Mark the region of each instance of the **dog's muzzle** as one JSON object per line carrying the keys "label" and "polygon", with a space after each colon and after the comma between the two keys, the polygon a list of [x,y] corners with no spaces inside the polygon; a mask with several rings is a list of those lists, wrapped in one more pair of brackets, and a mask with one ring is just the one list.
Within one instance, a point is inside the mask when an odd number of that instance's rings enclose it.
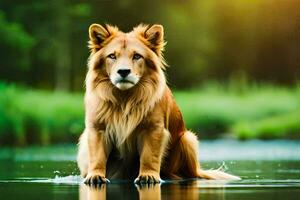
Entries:
{"label": "dog's muzzle", "polygon": [[135,85],[139,80],[139,78],[133,74],[132,74],[130,70],[124,69],[120,69],[122,70],[118,70],[116,74],[110,78],[112,83],[119,89],[121,90],[125,90],[129,89]]}

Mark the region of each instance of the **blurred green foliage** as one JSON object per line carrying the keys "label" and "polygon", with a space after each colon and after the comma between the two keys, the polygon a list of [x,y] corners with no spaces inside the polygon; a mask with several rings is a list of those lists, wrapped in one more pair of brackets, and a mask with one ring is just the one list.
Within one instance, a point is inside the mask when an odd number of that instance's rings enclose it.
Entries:
{"label": "blurred green foliage", "polygon": [[[300,138],[300,87],[290,89],[284,88],[275,88],[271,86],[244,86],[241,88],[228,86],[223,86],[218,83],[208,83],[206,86],[188,91],[175,91],[175,97],[183,113],[187,127],[199,133],[200,138],[214,138],[219,136],[223,133],[228,136],[242,139],[259,138],[267,139],[274,138]],[[83,95],[79,94],[75,94],[60,92],[53,93],[41,90],[34,90],[1,83],[0,86],[0,104],[0,145],[10,145],[47,144],[53,143],[76,142],[84,127]]]}
{"label": "blurred green foliage", "polygon": [[[108,23],[119,26],[122,31],[130,31],[132,27],[140,23],[159,23],[164,25],[167,43],[165,56],[170,66],[167,70],[167,80],[172,89],[177,89],[175,95],[182,110],[188,126],[199,132],[201,137],[215,137],[221,133],[229,133],[239,138],[298,138],[300,122],[299,89],[300,63],[300,0],[254,0],[250,1],[240,0],[167,0],[163,1],[155,0],[150,1],[130,0],[43,0],[0,0],[0,140],[0,144],[13,144],[22,145],[35,143],[44,144],[56,142],[75,141],[82,130],[84,118],[82,98],[83,87],[86,71],[86,65],[89,54],[87,47],[88,28],[91,23]],[[27,88],[39,88],[33,90]]]}
{"label": "blurred green foliage", "polygon": [[238,138],[243,139],[254,139],[258,138],[267,139],[280,139],[284,138],[295,139],[300,139],[300,128],[299,124],[300,120],[300,111],[298,107],[298,110],[290,113],[272,116],[258,120],[253,120],[249,122],[240,122],[233,126],[232,132],[237,134]]}
{"label": "blurred green foliage", "polygon": [[30,90],[1,83],[0,86],[0,144],[20,145],[33,144],[40,144],[61,143],[73,141],[73,142],[77,141],[79,133],[83,130],[83,125],[84,119],[82,95],[58,92],[54,93],[45,91],[35,90]]}
{"label": "blurred green foliage", "polygon": [[[33,46],[35,41],[34,38],[25,31],[21,24],[17,23],[11,23],[7,22],[3,11],[0,10],[0,36],[1,34],[0,41],[0,47],[1,57],[6,59],[2,59],[0,60],[5,62],[0,64],[8,67],[11,65],[16,67],[20,69],[20,70],[24,70],[24,68],[28,68],[30,63],[29,56],[30,50]],[[16,59],[16,54],[18,57],[18,59]]]}
{"label": "blurred green foliage", "polygon": [[1,49],[0,60],[0,78],[8,82],[17,82],[39,88],[69,90],[81,90],[86,70],[88,30],[89,25],[96,22],[101,24],[108,23],[116,25],[125,31],[129,31],[134,26],[140,23],[160,23],[164,25],[168,43],[165,54],[170,67],[167,72],[169,81],[172,87],[185,88],[198,85],[210,79],[225,80],[242,72],[257,81],[269,81],[275,83],[293,84],[299,80],[300,70],[300,59],[299,55],[300,47],[300,2],[296,0],[277,1],[273,0],[255,0],[251,1],[239,0],[220,1],[216,0],[167,0],[163,1],[155,0],[150,1],[130,0],[93,0],[89,1],[79,0],[46,0],[42,1],[32,0],[0,0],[0,45]]}
{"label": "blurred green foliage", "polygon": [[187,91],[179,91],[175,93],[178,104],[183,112],[187,127],[191,128],[199,132],[200,136],[215,138],[221,134],[228,134],[237,138],[243,139],[264,138],[268,139],[275,138],[300,138],[300,122],[299,118],[300,102],[300,87],[291,88],[277,87],[265,85],[246,85],[240,84],[240,88],[237,83],[233,86],[229,84],[225,86],[219,83],[209,83],[201,88]]}

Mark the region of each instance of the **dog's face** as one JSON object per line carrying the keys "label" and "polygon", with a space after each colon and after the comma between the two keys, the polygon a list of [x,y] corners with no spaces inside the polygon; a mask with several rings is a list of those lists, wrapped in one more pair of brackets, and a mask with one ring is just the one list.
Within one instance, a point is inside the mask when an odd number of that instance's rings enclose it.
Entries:
{"label": "dog's face", "polygon": [[131,35],[121,34],[110,42],[105,48],[103,53],[105,57],[105,65],[106,71],[109,76],[111,83],[121,90],[125,90],[130,88],[137,84],[143,75],[146,68],[144,59],[146,55],[145,48],[143,48],[143,44],[135,37]]}
{"label": "dog's face", "polygon": [[153,25],[152,27],[144,26],[139,26],[129,33],[124,33],[118,30],[117,28],[106,25],[105,27],[97,24],[92,24],[89,29],[89,33],[90,37],[89,46],[92,52],[91,57],[95,62],[94,67],[98,74],[104,80],[106,76],[114,86],[120,90],[127,90],[133,87],[139,83],[141,79],[148,75],[153,71],[157,70],[162,67],[161,62],[157,63],[161,59],[161,53],[164,44],[163,37],[163,27],[160,25]]}

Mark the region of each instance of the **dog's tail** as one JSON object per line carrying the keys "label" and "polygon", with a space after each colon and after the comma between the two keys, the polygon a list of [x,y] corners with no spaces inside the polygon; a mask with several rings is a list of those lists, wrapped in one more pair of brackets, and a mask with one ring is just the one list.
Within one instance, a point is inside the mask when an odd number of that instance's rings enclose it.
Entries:
{"label": "dog's tail", "polygon": [[181,137],[180,142],[180,153],[181,161],[183,164],[183,166],[180,171],[186,177],[195,177],[207,179],[218,180],[240,180],[240,178],[236,176],[226,173],[219,168],[220,169],[212,170],[204,170],[200,168],[200,165],[197,158],[198,152],[198,142],[197,138],[194,133],[188,131]]}
{"label": "dog's tail", "polygon": [[198,169],[198,177],[201,178],[209,179],[214,180],[241,180],[241,178],[237,176],[226,173],[224,171],[220,170],[216,169],[218,170],[204,170],[200,169],[199,171]]}

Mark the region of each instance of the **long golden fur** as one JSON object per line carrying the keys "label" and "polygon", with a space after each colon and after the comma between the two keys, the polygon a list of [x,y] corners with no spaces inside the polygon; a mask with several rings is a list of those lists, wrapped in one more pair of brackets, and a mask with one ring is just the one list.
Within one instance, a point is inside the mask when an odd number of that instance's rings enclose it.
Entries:
{"label": "long golden fur", "polygon": [[89,29],[89,46],[91,53],[88,64],[88,70],[86,78],[85,111],[85,130],[80,138],[78,155],[77,160],[80,171],[87,184],[94,184],[108,182],[108,179],[114,179],[118,178],[131,179],[136,178],[135,183],[151,183],[160,182],[160,177],[167,178],[192,178],[196,177],[210,179],[238,179],[238,177],[227,174],[219,170],[202,170],[197,159],[198,140],[192,132],[186,130],[181,113],[166,83],[164,72],[166,65],[162,53],[165,45],[163,27],[159,25],[139,25],[130,32],[125,34],[116,27],[108,25],[103,26],[96,24],[92,24]]}

